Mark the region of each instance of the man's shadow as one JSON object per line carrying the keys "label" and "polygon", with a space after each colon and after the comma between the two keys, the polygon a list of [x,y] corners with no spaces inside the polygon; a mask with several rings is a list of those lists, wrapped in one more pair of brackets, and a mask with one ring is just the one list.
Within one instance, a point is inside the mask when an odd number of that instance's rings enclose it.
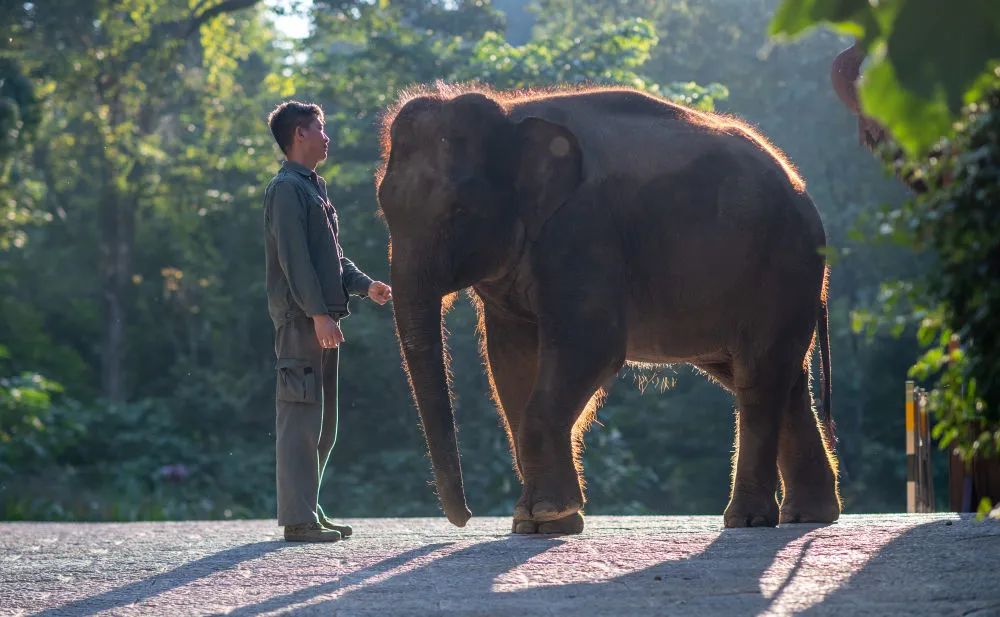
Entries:
{"label": "man's shadow", "polygon": [[[297,550],[285,541],[264,541],[234,547],[179,566],[170,570],[108,591],[98,595],[84,598],[36,613],[34,617],[77,616],[88,615],[136,604],[225,570],[233,568],[242,563],[257,559],[280,550]],[[368,578],[402,565],[414,559],[443,547],[448,544],[431,544],[402,553],[368,568],[350,574],[335,582],[345,585],[362,583]],[[289,598],[289,602],[294,602],[295,598]]]}
{"label": "man's shadow", "polygon": [[171,570],[108,591],[98,595],[84,598],[56,607],[50,608],[35,614],[36,617],[44,617],[89,615],[102,611],[118,608],[150,598],[166,591],[180,587],[221,570],[231,568],[241,563],[255,559],[287,546],[285,542],[273,541],[264,541],[234,547],[179,566]]}

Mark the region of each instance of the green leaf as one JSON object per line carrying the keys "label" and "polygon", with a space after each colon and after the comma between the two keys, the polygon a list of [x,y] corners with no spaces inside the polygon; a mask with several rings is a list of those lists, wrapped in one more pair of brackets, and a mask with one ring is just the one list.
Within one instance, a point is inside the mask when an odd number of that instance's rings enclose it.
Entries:
{"label": "green leaf", "polygon": [[992,503],[989,497],[983,497],[978,505],[977,512],[977,520],[981,521],[990,516],[992,508]]}
{"label": "green leaf", "polygon": [[952,0],[944,10],[939,0],[909,0],[902,5],[887,40],[889,61],[892,65],[899,85],[927,101],[944,100],[952,114],[957,114],[962,106],[964,96],[986,69],[989,60],[1000,58],[1000,10],[994,0]]}
{"label": "green leaf", "polygon": [[952,116],[945,101],[944,91],[939,89],[933,99],[928,100],[910,91],[900,84],[891,63],[884,60],[878,60],[872,64],[865,74],[859,92],[863,110],[887,127],[897,141],[910,153],[925,152],[942,137],[948,135],[952,129]]}
{"label": "green leaf", "polygon": [[872,8],[866,0],[784,0],[777,10],[769,28],[769,34],[773,36],[780,35],[795,36],[822,22],[828,22],[836,31],[861,38],[875,23]]}

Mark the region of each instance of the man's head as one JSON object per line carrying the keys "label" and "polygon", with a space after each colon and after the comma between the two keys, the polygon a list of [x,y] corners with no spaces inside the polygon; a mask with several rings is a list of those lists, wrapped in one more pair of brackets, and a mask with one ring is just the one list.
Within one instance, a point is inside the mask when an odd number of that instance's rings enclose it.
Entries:
{"label": "man's head", "polygon": [[288,159],[312,168],[318,163],[326,158],[329,139],[325,134],[323,110],[317,105],[294,101],[286,101],[277,106],[268,117],[269,127],[277,143]]}

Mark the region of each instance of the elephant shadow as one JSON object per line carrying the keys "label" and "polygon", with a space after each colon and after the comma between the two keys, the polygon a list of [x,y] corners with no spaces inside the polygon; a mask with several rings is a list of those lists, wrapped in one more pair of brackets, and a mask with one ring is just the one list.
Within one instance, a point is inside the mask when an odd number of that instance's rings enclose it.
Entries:
{"label": "elephant shadow", "polygon": [[[237,610],[239,616],[291,609],[320,614],[381,615],[386,614],[497,615],[552,614],[718,614],[735,615],[790,614],[823,615],[855,613],[860,605],[932,615],[963,610],[980,615],[1000,610],[1000,592],[987,582],[989,573],[970,579],[969,572],[984,571],[984,553],[968,541],[989,542],[990,555],[1000,555],[1000,530],[948,537],[957,526],[941,520],[889,532],[860,525],[846,533],[821,525],[788,525],[773,529],[722,529],[693,542],[687,533],[650,535],[648,541],[623,545],[624,551],[643,553],[623,560],[614,549],[615,536],[566,537],[512,536],[466,545],[460,543],[441,545],[436,558],[424,551],[422,564],[405,569],[401,555],[344,577],[346,581],[331,581]],[[611,565],[603,576],[593,565]],[[634,566],[614,570],[616,561]],[[354,580],[366,582],[347,587]]]}
{"label": "elephant shadow", "polygon": [[[793,525],[776,529],[723,529],[707,545],[681,541],[682,550],[670,549],[671,558],[657,561],[658,547],[670,546],[670,538],[655,538],[644,551],[650,565],[627,573],[581,580],[574,571],[592,559],[613,555],[613,539],[606,537],[599,550],[580,551],[576,544],[588,538],[549,536],[509,536],[443,551],[441,556],[421,566],[352,588],[334,598],[323,597],[349,587],[350,581],[334,580],[236,610],[235,615],[248,616],[283,610],[304,610],[317,614],[391,614],[522,615],[528,612],[551,614],[574,614],[584,605],[594,614],[635,614],[650,610],[696,614],[715,611],[724,614],[761,613],[772,601],[761,593],[760,579],[779,553],[821,525]],[[810,546],[807,538],[786,581],[794,578],[795,570]],[[371,567],[387,573],[386,563],[400,564],[397,557]],[[373,579],[367,571],[360,571],[345,578]],[[782,586],[778,586],[769,597],[780,597]]]}

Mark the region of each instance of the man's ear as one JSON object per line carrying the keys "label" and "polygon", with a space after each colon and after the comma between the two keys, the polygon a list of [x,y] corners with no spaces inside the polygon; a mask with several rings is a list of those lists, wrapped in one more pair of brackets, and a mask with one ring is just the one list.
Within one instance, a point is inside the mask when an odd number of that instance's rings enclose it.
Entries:
{"label": "man's ear", "polygon": [[516,163],[515,188],[521,216],[527,228],[529,238],[535,239],[545,222],[566,202],[583,180],[582,152],[575,135],[563,126],[535,117],[529,117],[517,123],[514,153]]}

